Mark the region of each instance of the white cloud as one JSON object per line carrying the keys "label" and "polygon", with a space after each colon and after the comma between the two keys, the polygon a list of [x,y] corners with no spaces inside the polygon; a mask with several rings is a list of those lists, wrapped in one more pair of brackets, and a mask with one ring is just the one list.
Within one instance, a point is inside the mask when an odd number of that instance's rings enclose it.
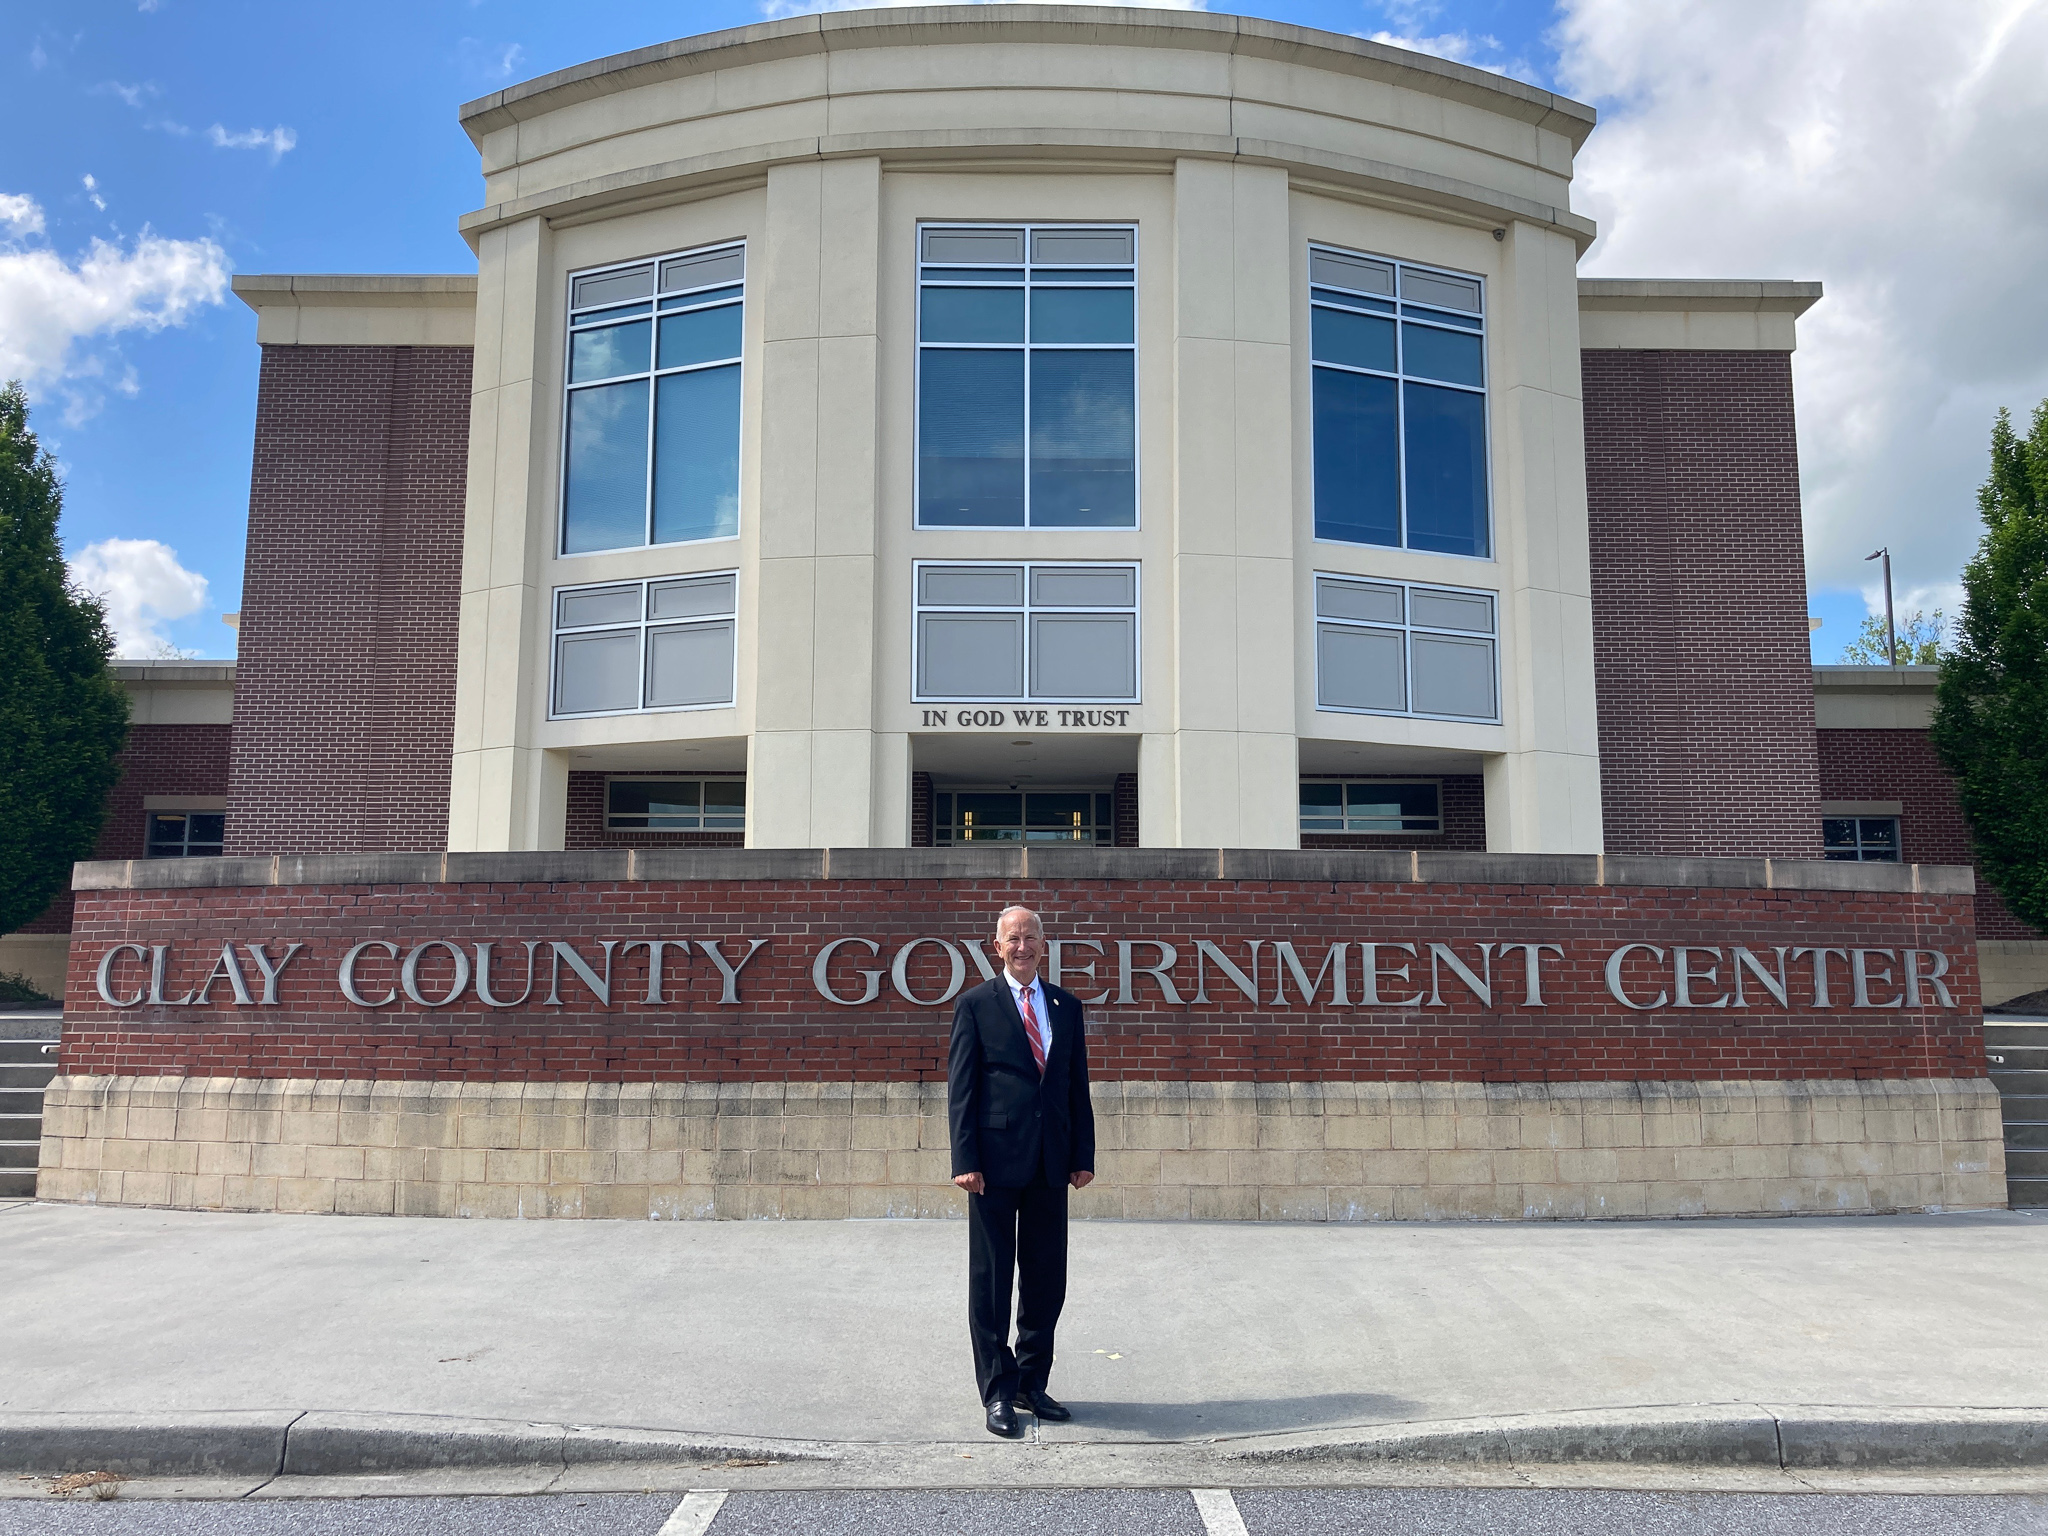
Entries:
{"label": "white cloud", "polygon": [[236,148],[269,149],[273,165],[297,145],[297,134],[292,128],[280,124],[269,131],[254,128],[230,134],[220,123],[215,123],[206,130],[209,141],[217,148]]}
{"label": "white cloud", "polygon": [[459,40],[458,58],[465,71],[473,75],[494,79],[509,78],[524,57],[523,46],[517,43],[491,44],[467,35]]}
{"label": "white cloud", "polygon": [[92,174],[88,173],[82,177],[82,184],[85,189],[89,199],[97,210],[104,212],[107,206],[106,202],[98,193],[98,182]]}
{"label": "white cloud", "polygon": [[1863,556],[1888,543],[1902,604],[1954,608],[1955,574],[1981,534],[1973,493],[1986,474],[1989,427],[2000,404],[2022,417],[2048,392],[2048,288],[2039,277],[2048,224],[2048,10],[2045,0],[1954,0],[1934,14],[1916,0],[1728,0],[1696,7],[1644,6],[1635,0],[1562,0],[1560,86],[1601,106],[1604,120],[1579,158],[1574,204],[1599,220],[1604,233],[1581,270],[1600,275],[1819,278],[1828,294],[1802,321],[1796,362],[1810,580],[1816,585],[1856,590],[1881,611],[1882,588]]}
{"label": "white cloud", "polygon": [[175,550],[157,540],[112,538],[94,542],[68,563],[69,575],[78,586],[102,598],[120,657],[139,658],[161,654],[172,647],[161,626],[200,611],[208,599],[208,578],[182,567]]}
{"label": "white cloud", "polygon": [[140,82],[131,86],[110,79],[92,88],[92,94],[116,96],[131,109],[140,109],[144,102],[160,94],[160,87],[151,82]]}
{"label": "white cloud", "polygon": [[[212,239],[170,240],[145,229],[128,248],[96,238],[81,257],[69,260],[47,247],[0,246],[0,379],[20,377],[32,384],[53,384],[65,389],[69,420],[81,421],[98,407],[98,382],[108,377],[107,361],[91,344],[131,331],[154,332],[184,323],[202,306],[223,302],[230,269],[225,250]],[[41,209],[30,198],[0,193],[0,217],[23,236],[42,229]],[[121,381],[111,386],[130,395],[138,388],[132,368],[124,364]]]}
{"label": "white cloud", "polygon": [[45,227],[44,211],[34,198],[27,195],[0,193],[0,226],[5,226],[10,235],[19,238],[43,232]]}
{"label": "white cloud", "polygon": [[1528,60],[1503,58],[1500,41],[1493,36],[1459,31],[1430,35],[1382,30],[1367,34],[1356,34],[1379,44],[1418,52],[1525,80],[1533,80],[1536,72]]}

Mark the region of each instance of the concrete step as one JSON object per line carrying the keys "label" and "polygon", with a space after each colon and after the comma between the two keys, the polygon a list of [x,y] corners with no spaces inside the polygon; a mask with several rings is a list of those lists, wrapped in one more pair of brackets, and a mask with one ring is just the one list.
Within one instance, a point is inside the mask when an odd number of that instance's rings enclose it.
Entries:
{"label": "concrete step", "polygon": [[37,1173],[34,1168],[23,1170],[0,1167],[0,1199],[31,1199],[36,1195]]}
{"label": "concrete step", "polygon": [[2004,1142],[2009,1154],[2015,1150],[2036,1151],[2048,1151],[2048,1123],[2015,1123],[2009,1120],[2005,1125]]}
{"label": "concrete step", "polygon": [[2048,1023],[2000,1023],[1994,1017],[1984,1020],[1984,1036],[1988,1047],[1996,1049],[1999,1044],[2015,1046],[2048,1046]]}
{"label": "concrete step", "polygon": [[2018,1095],[2008,1094],[2002,1096],[2002,1117],[2008,1126],[2021,1123],[2048,1123],[2048,1095]]}
{"label": "concrete step", "polygon": [[0,1038],[0,1064],[19,1065],[54,1063],[57,1059],[56,1051],[46,1051],[46,1047],[56,1045],[56,1041],[39,1039],[12,1039]]}
{"label": "concrete step", "polygon": [[1989,1075],[2003,1098],[2015,1096],[2048,1096],[2048,1069],[2007,1071],[1995,1065]]}
{"label": "concrete step", "polygon": [[2015,1209],[2048,1207],[2048,1179],[2016,1179],[2008,1178],[2008,1205]]}
{"label": "concrete step", "polygon": [[40,1141],[12,1141],[0,1140],[0,1170],[11,1169],[35,1169],[39,1163]]}
{"label": "concrete step", "polygon": [[33,1088],[0,1088],[0,1117],[12,1115],[40,1115],[43,1106],[44,1094],[41,1086]]}
{"label": "concrete step", "polygon": [[2048,1181],[2048,1149],[2016,1149],[2008,1146],[2006,1153],[2007,1176],[2009,1184],[2014,1181]]}
{"label": "concrete step", "polygon": [[1987,1041],[1987,1059],[1992,1072],[2035,1071],[2048,1070],[2048,1046],[2021,1046]]}
{"label": "concrete step", "polygon": [[32,1089],[40,1092],[57,1073],[58,1069],[53,1060],[45,1064],[0,1064],[0,1090],[17,1089]]}

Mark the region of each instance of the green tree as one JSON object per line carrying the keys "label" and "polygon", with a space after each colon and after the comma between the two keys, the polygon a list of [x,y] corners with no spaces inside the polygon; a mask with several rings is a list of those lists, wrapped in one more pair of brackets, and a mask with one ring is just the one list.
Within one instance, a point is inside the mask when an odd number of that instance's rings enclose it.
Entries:
{"label": "green tree", "polygon": [[89,857],[107,811],[107,795],[120,774],[115,759],[126,738],[129,709],[126,695],[108,668],[112,645],[100,602],[69,584],[57,534],[62,492],[53,462],[29,428],[27,399],[18,381],[0,391],[0,934],[33,920],[68,883],[72,862]]}
{"label": "green tree", "polygon": [[[1917,609],[1896,619],[1897,665],[1932,665],[1938,663],[1949,641],[1949,623],[1943,610],[1937,609],[1930,615]],[[1887,628],[1884,615],[1866,615],[1857,636],[1843,647],[1840,659],[1842,664],[1890,666]]]}
{"label": "green tree", "polygon": [[1963,576],[1965,600],[1952,651],[1942,663],[1931,739],[1957,784],[1983,874],[2017,915],[2036,928],[2048,928],[2048,400],[2035,409],[2027,437],[2015,434],[2008,412],[2001,410],[1992,435],[1990,476],[1978,495],[1986,532]]}

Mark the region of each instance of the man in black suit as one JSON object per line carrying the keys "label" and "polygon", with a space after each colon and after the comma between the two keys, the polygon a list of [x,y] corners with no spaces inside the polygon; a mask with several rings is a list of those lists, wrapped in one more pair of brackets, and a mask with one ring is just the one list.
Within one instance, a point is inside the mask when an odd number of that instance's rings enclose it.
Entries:
{"label": "man in black suit", "polygon": [[[1045,945],[1041,921],[1029,908],[1010,906],[999,915],[995,942],[1005,969],[996,978],[963,994],[955,1006],[949,1056],[949,1105],[953,1182],[969,1194],[970,1326],[977,1377],[990,1432],[1009,1439],[1020,1433],[1015,1408],[1026,1407],[1042,1420],[1065,1421],[1072,1414],[1047,1393],[1056,1325],[1065,1300],[1067,1257],[1067,1191],[1092,1182],[1095,1144],[1081,1001],[1037,976]],[[1009,1344],[1013,1275],[1018,1293],[1016,1347]]]}

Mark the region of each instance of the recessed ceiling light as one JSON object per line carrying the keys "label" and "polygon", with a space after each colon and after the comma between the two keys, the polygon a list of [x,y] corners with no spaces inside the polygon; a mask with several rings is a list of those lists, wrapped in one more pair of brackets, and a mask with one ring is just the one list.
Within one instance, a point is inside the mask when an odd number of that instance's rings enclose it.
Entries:
{"label": "recessed ceiling light", "polygon": [[1031,739],[1017,739],[1011,741],[1010,745],[1017,746],[1028,746],[1032,745]]}

